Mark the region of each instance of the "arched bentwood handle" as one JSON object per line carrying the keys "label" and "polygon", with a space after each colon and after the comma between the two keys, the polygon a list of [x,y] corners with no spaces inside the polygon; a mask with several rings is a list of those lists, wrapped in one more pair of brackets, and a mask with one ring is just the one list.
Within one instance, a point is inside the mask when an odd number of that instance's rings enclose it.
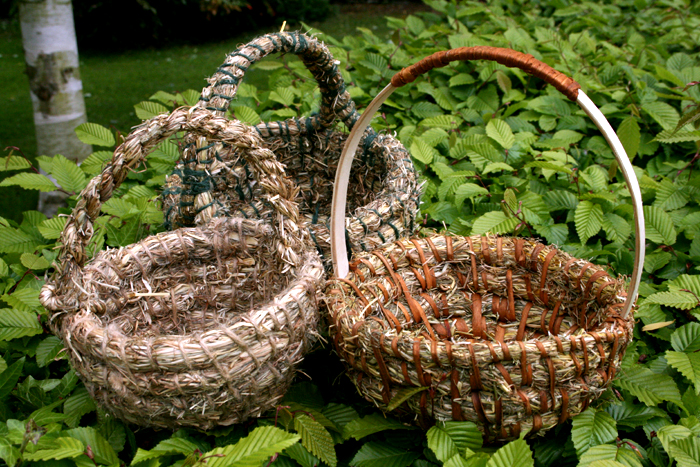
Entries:
{"label": "arched bentwood handle", "polygon": [[635,255],[633,271],[630,281],[629,290],[621,314],[623,318],[627,317],[636,299],[641,278],[644,256],[645,232],[641,192],[631,163],[617,135],[605,117],[574,80],[539,61],[532,56],[508,49],[483,46],[460,48],[436,53],[399,72],[392,78],[391,83],[378,94],[365,110],[353,128],[343,149],[336,174],[331,215],[331,246],[334,274],[340,278],[345,278],[349,271],[344,231],[346,201],[350,170],[354,155],[364,131],[381,105],[397,88],[413,81],[418,76],[434,68],[444,66],[453,61],[476,60],[480,59],[494,61],[509,67],[519,68],[548,82],[570,99],[578,104],[595,123],[611,147],[631,193],[635,222]]}

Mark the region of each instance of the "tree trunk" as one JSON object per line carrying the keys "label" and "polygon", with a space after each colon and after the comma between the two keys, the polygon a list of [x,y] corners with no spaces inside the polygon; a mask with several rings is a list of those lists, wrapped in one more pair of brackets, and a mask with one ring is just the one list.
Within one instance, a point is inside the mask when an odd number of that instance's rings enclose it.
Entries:
{"label": "tree trunk", "polygon": [[[52,156],[59,154],[77,162],[84,160],[91,152],[91,147],[79,141],[74,131],[76,127],[86,121],[86,114],[79,69],[78,53],[71,0],[21,0],[19,9],[27,75],[29,79],[31,96],[33,104],[37,143],[37,154]],[[39,210],[51,216],[63,202],[65,196],[58,192],[40,193]]]}

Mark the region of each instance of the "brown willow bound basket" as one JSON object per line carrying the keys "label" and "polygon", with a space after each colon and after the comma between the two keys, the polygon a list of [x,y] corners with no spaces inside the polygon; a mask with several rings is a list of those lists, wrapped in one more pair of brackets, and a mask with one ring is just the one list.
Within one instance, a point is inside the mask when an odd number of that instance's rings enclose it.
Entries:
{"label": "brown willow bound basket", "polygon": [[[363,396],[384,409],[410,395],[402,407],[424,425],[439,420],[467,420],[476,422],[490,442],[516,438],[522,433],[539,434],[585,409],[615,377],[625,350],[632,337],[633,317],[630,312],[637,294],[644,249],[644,225],[639,187],[633,169],[613,129],[576,82],[528,55],[507,49],[472,47],[437,53],[396,74],[388,86],[375,98],[352,130],[338,167],[331,220],[334,271],[337,277],[327,284],[325,296],[337,350],[350,369],[351,378]],[[488,236],[464,237],[440,235],[403,239],[376,251],[354,255],[348,265],[342,229],[349,166],[363,130],[384,100],[398,87],[414,80],[418,75],[455,60],[489,59],[543,78],[581,106],[601,130],[612,147],[632,195],[636,222],[636,255],[629,293],[625,294],[623,281],[612,279],[603,268],[529,239]]]}
{"label": "brown willow bound basket", "polygon": [[[204,430],[245,420],[275,406],[292,380],[295,367],[317,336],[318,309],[315,297],[325,272],[306,231],[298,226],[297,191],[270,150],[263,148],[258,133],[238,121],[229,121],[206,110],[180,108],[168,115],[158,116],[137,127],[115,151],[112,161],[84,190],[61,235],[61,249],[52,279],[41,289],[40,302],[52,312],[51,327],[64,340],[73,365],[93,398],[118,418],[140,425],[171,428],[189,426]],[[246,159],[262,191],[261,196],[276,213],[267,221],[233,218],[217,219],[203,227],[183,228],[154,235],[127,247],[102,251],[90,260],[85,252],[102,204],[157,144],[180,130],[226,143]]]}
{"label": "brown willow bound basket", "polygon": [[[274,151],[276,158],[286,166],[285,172],[300,189],[299,200],[302,219],[326,265],[330,268],[330,236],[328,224],[336,166],[347,136],[333,128],[339,119],[350,129],[358,116],[335,60],[325,45],[315,38],[297,32],[270,34],[259,37],[228,55],[224,63],[209,80],[210,85],[204,89],[198,105],[223,116],[234,98],[244,74],[252,64],[273,53],[290,52],[298,54],[318,83],[321,93],[320,113],[308,118],[259,124],[255,129],[262,137],[264,146]],[[378,135],[370,129],[363,137],[362,149],[352,170],[353,189],[348,201],[354,216],[346,218],[346,237],[351,251],[368,251],[413,232],[419,205],[420,187],[409,155],[400,142],[390,135]],[[181,162],[167,180],[163,195],[163,204],[167,225],[178,226],[204,225],[214,217],[238,216],[264,219],[271,211],[260,196],[260,188],[234,147],[223,144],[213,144],[205,137],[191,137],[187,139]]]}

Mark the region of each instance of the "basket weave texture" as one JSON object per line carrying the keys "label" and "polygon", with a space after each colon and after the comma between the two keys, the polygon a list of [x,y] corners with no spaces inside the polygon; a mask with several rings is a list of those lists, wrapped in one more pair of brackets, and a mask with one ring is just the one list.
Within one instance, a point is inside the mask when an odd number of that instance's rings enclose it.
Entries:
{"label": "basket weave texture", "polygon": [[422,424],[434,420],[468,420],[477,423],[491,441],[517,438],[521,432],[543,432],[585,409],[601,393],[618,371],[625,349],[632,336],[632,320],[623,320],[617,312],[624,302],[624,282],[611,279],[605,269],[530,239],[493,237],[452,237],[436,235],[420,239],[403,240],[377,251],[354,256],[347,278],[335,281],[326,295],[338,353],[351,369],[351,377],[361,394],[385,410],[401,389],[423,387],[427,389],[409,398],[403,411],[417,414]]}
{"label": "basket weave texture", "polygon": [[[324,297],[336,350],[349,368],[350,377],[362,395],[384,410],[395,407],[424,426],[442,420],[468,420],[476,423],[489,441],[507,441],[523,435],[541,434],[579,413],[600,396],[620,369],[621,360],[632,337],[634,318],[631,312],[643,265],[644,231],[641,194],[633,169],[611,126],[574,80],[528,55],[508,49],[480,46],[460,48],[436,53],[397,73],[367,108],[351,131],[339,165],[331,218],[334,277],[326,285]],[[603,132],[612,148],[630,190],[635,214],[635,259],[629,295],[623,280],[611,278],[605,269],[531,239],[488,236],[465,237],[435,234],[401,239],[371,252],[355,252],[347,262],[340,222],[345,210],[344,194],[348,189],[347,168],[358,144],[361,131],[393,91],[433,68],[445,66],[454,60],[486,59],[523,70],[543,79],[580,105]]]}
{"label": "basket weave texture", "polygon": [[[86,186],[61,235],[62,246],[52,279],[41,289],[41,303],[52,312],[51,327],[69,349],[71,362],[93,398],[118,418],[141,425],[172,428],[187,426],[205,430],[242,421],[272,408],[285,392],[294,375],[294,369],[317,337],[318,311],[315,297],[325,272],[306,231],[298,226],[297,190],[284,174],[284,169],[268,149],[263,148],[258,133],[246,125],[217,116],[206,110],[184,108],[153,118],[135,129],[115,151],[111,163]],[[85,248],[93,233],[101,205],[158,143],[180,131],[230,145],[247,161],[262,192],[261,196],[275,213],[267,220],[232,218],[216,219],[202,227],[181,228],[151,236],[127,247],[102,251],[89,260]]]}
{"label": "basket weave texture", "polygon": [[[302,219],[326,265],[330,267],[330,237],[328,224],[334,179],[338,160],[347,136],[334,128],[341,121],[350,129],[358,117],[354,103],[346,89],[336,61],[323,43],[314,38],[297,32],[265,35],[257,38],[228,55],[224,63],[209,80],[210,85],[204,89],[198,105],[224,116],[245,73],[252,64],[271,54],[279,52],[297,54],[315,78],[321,91],[320,111],[311,117],[259,124],[255,129],[262,138],[264,147],[271,149],[299,190],[298,198]],[[352,171],[353,192],[349,200],[352,215],[346,219],[346,239],[351,251],[369,251],[414,231],[421,190],[417,174],[408,153],[398,140],[390,135],[380,135],[369,129],[365,134]],[[233,147],[221,144],[211,145],[207,138],[186,137],[182,160],[168,178],[163,193],[163,205],[166,223],[175,227],[205,225],[211,218],[237,216],[252,218],[267,218],[271,211],[260,196],[260,190],[244,161]]]}

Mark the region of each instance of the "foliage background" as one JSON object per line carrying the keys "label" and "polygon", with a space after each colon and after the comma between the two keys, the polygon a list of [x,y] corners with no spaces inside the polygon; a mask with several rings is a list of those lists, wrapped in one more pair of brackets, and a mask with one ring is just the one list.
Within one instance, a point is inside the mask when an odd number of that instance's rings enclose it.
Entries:
{"label": "foliage background", "polygon": [[[36,296],[50,270],[64,218],[47,219],[35,211],[24,212],[23,221],[0,220],[0,288],[5,308],[0,311],[0,456],[8,465],[270,465],[389,467],[552,465],[631,466],[700,466],[700,173],[698,169],[700,106],[700,6],[691,2],[624,0],[613,6],[602,2],[568,3],[563,1],[463,3],[430,0],[432,11],[387,21],[394,32],[389,43],[364,28],[340,41],[324,33],[361,109],[397,70],[437,50],[468,45],[500,45],[529,53],[575,78],[616,129],[633,163],[643,191],[647,227],[646,258],[633,344],[627,351],[620,376],[599,403],[541,438],[514,441],[503,446],[484,446],[474,425],[467,422],[439,424],[425,433],[378,413],[355,394],[329,347],[321,347],[306,359],[304,369],[310,379],[300,378],[276,413],[248,423],[204,434],[189,430],[154,432],[124,425],[96,407],[63,357],[63,344],[45,331],[47,316]],[[617,274],[631,274],[634,240],[629,196],[606,143],[577,106],[523,73],[490,63],[456,64],[434,71],[394,94],[374,123],[375,128],[396,132],[427,180],[423,209],[427,225],[462,234],[498,233],[537,236],[580,257],[607,265]],[[145,170],[135,174],[104,207],[96,247],[125,245],[157,230],[162,219],[157,202],[158,189],[177,157],[176,145],[168,141],[147,158]],[[299,61],[288,58],[260,63],[267,76],[263,85],[243,85],[232,109],[236,117],[250,123],[308,113],[318,107],[314,83]],[[79,168],[59,156],[37,160],[70,193],[78,193],[109,157],[116,140],[113,130],[87,123],[78,134],[99,149]],[[29,162],[14,153],[0,161],[0,168],[11,173],[0,185],[49,191],[48,179],[29,170]],[[197,90],[181,93],[161,92],[134,108],[141,119],[196,100]]]}

